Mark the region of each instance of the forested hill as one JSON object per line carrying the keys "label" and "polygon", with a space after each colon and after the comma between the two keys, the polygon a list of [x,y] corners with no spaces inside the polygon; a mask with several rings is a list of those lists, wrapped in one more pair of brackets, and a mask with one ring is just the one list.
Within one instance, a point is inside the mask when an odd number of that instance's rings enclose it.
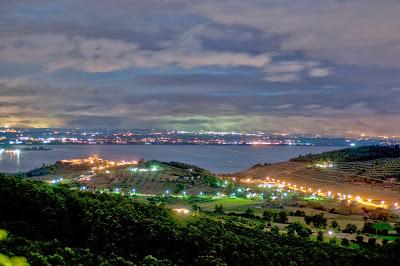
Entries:
{"label": "forested hill", "polygon": [[310,240],[296,235],[283,235],[273,231],[267,232],[261,222],[258,226],[243,226],[233,218],[221,215],[198,214],[187,218],[181,218],[165,207],[136,202],[129,198],[113,194],[95,194],[87,192],[74,191],[58,186],[50,186],[38,181],[34,181],[13,177],[0,176],[0,228],[8,230],[11,236],[6,241],[0,241],[0,253],[9,256],[24,256],[33,265],[322,265],[375,265],[379,264],[392,265],[399,265],[400,259],[397,255],[400,250],[400,243],[391,243],[381,247],[353,249]]}
{"label": "forested hill", "polygon": [[316,162],[320,161],[343,162],[347,162],[362,161],[378,159],[387,158],[400,158],[400,145],[392,145],[390,146],[365,146],[354,148],[349,148],[333,151],[325,152],[318,154],[312,154],[300,155],[299,157],[291,159],[290,161],[297,162]]}

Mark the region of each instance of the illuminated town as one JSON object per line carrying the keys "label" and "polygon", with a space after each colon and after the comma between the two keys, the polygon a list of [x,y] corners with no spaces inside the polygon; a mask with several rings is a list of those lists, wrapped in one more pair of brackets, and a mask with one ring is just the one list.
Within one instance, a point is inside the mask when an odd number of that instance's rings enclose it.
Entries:
{"label": "illuminated town", "polygon": [[313,146],[350,146],[375,145],[388,145],[400,143],[400,137],[361,136],[356,138],[346,138],[338,136],[305,135],[293,134],[269,133],[260,131],[254,132],[242,132],[188,131],[161,130],[157,131],[151,130],[95,130],[73,129],[31,129],[9,128],[2,128],[0,131],[0,145],[32,145],[55,144],[117,144],[121,145],[126,144],[171,144],[212,145],[284,145]]}

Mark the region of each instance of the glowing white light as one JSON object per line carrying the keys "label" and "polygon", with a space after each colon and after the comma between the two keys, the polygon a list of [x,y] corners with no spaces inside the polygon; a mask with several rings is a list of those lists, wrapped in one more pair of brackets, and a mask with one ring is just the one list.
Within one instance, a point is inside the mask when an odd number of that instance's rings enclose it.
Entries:
{"label": "glowing white light", "polygon": [[190,211],[188,209],[182,208],[177,208],[172,210],[174,210],[174,211],[180,214],[188,214]]}

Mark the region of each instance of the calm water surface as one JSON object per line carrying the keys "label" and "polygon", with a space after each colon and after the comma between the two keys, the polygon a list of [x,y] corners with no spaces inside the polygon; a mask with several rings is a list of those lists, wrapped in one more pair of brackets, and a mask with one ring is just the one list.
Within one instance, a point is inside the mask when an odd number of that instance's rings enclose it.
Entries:
{"label": "calm water surface", "polygon": [[271,163],[284,161],[302,154],[311,153],[315,153],[342,148],[343,147],[301,146],[261,146],[205,145],[53,145],[47,145],[54,149],[50,151],[26,151],[22,150],[23,146],[20,146],[21,151],[19,156],[7,154],[0,154],[0,172],[6,172],[11,173],[30,170],[43,164],[51,164],[63,159],[80,158],[87,157],[96,154],[105,159],[114,160],[137,160],[141,158],[148,160],[156,159],[163,161],[177,161],[196,165],[207,169],[217,173],[227,173],[240,171],[246,169],[255,164],[260,163]]}

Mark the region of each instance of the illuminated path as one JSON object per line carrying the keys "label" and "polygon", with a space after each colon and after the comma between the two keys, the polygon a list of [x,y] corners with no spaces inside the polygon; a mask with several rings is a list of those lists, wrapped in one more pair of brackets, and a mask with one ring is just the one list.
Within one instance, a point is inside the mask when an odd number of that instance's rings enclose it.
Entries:
{"label": "illuminated path", "polygon": [[399,210],[399,206],[398,202],[393,202],[389,203],[382,200],[378,200],[367,197],[361,197],[356,193],[352,194],[339,192],[328,191],[324,191],[318,188],[314,189],[310,187],[300,185],[293,183],[274,178],[266,177],[265,180],[255,179],[250,179],[248,178],[240,181],[245,183],[268,184],[272,184],[278,187],[290,189],[296,191],[300,191],[309,195],[316,195],[338,200],[339,201],[346,200],[350,203],[351,202],[356,202],[360,204],[368,206],[385,208],[386,209],[391,208]]}

